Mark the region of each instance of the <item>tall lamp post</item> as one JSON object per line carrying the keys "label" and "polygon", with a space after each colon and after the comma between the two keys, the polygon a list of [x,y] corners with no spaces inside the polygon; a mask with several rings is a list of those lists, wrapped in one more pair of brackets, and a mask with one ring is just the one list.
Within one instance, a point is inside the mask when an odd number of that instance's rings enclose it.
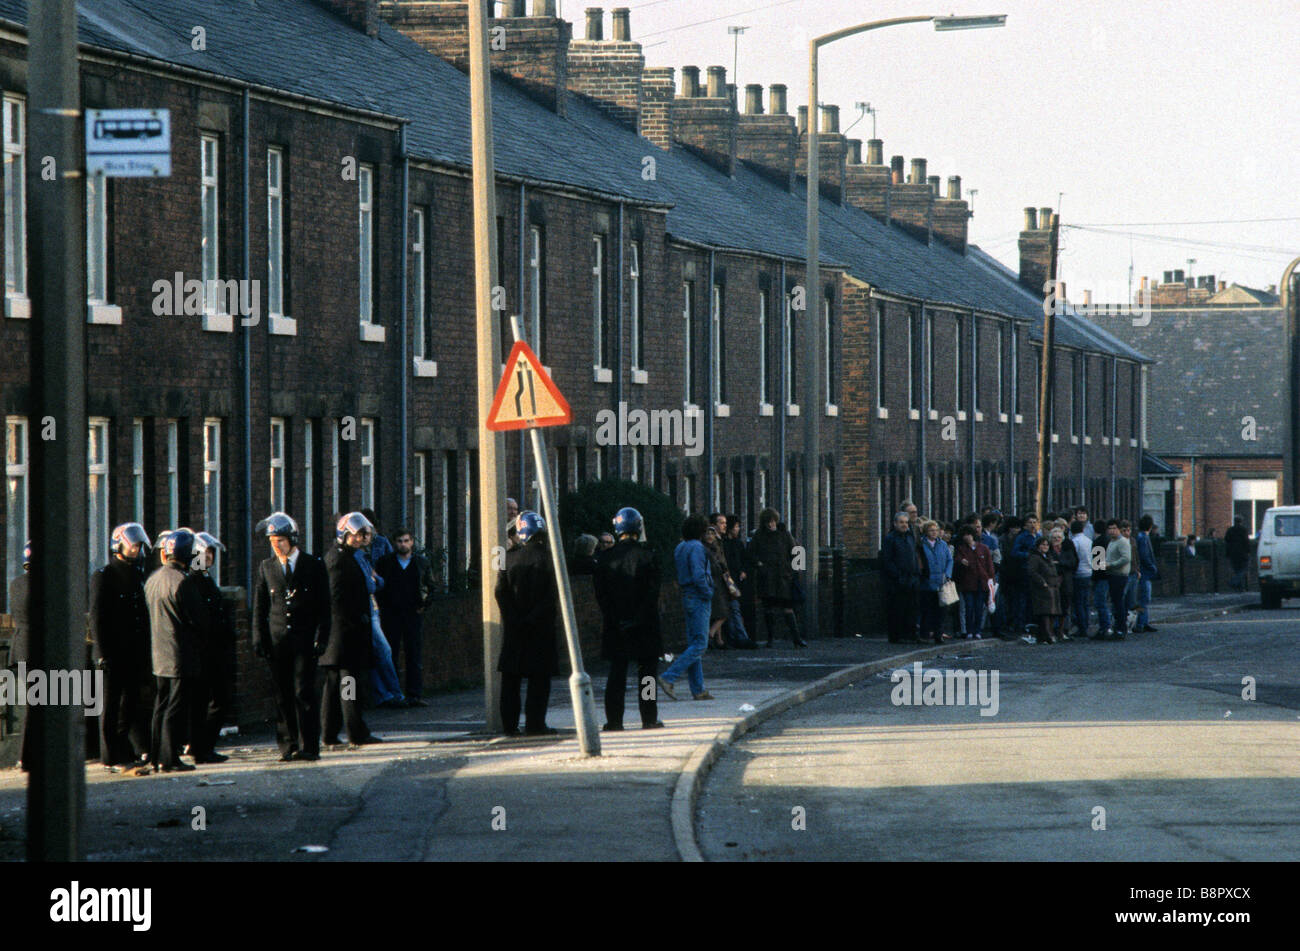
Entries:
{"label": "tall lamp post", "polygon": [[818,602],[821,498],[820,425],[823,414],[820,390],[822,369],[823,300],[819,270],[819,162],[818,58],[820,49],[836,41],[871,30],[910,23],[933,22],[937,31],[1001,27],[1005,25],[1006,15],[981,16],[915,16],[884,19],[850,27],[819,36],[809,42],[809,66],[807,192],[807,255],[804,303],[804,311],[808,334],[804,365],[806,384],[806,403],[801,411],[804,416],[804,454],[803,533],[806,543],[807,590],[804,624],[809,637],[818,635]]}
{"label": "tall lamp post", "polygon": [[1300,320],[1296,314],[1297,306],[1292,287],[1300,261],[1299,256],[1285,268],[1280,287],[1280,301],[1287,347],[1287,392],[1288,404],[1284,437],[1283,480],[1283,491],[1282,504],[1287,505],[1297,504],[1297,492],[1300,488],[1300,441],[1297,437],[1297,426],[1300,422],[1300,334],[1296,334]]}

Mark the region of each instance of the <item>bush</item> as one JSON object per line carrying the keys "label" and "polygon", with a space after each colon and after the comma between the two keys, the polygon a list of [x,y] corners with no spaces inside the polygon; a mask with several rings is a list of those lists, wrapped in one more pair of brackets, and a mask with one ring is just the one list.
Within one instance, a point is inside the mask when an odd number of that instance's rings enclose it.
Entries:
{"label": "bush", "polygon": [[672,498],[646,485],[626,480],[608,479],[583,485],[578,491],[566,493],[560,503],[560,518],[566,552],[576,536],[584,533],[596,536],[612,530],[612,519],[620,508],[630,506],[640,510],[644,520],[647,544],[660,555],[667,573],[665,578],[671,578],[672,553],[681,538],[681,525],[685,517]]}

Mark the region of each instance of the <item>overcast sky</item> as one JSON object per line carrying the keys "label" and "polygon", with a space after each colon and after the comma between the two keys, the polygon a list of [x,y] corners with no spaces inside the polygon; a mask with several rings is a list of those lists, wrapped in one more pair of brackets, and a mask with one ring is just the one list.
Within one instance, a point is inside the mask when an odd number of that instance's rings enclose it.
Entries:
{"label": "overcast sky", "polygon": [[[871,103],[885,154],[928,158],[930,175],[961,175],[968,200],[976,188],[970,239],[1014,268],[1024,206],[1060,205],[1063,226],[1103,226],[1116,235],[1064,228],[1061,267],[1072,298],[1091,287],[1098,300],[1115,300],[1127,293],[1130,258],[1137,278],[1191,265],[1193,272],[1257,287],[1277,284],[1288,261],[1300,253],[1300,15],[1292,0],[1186,0],[1178,4],[1148,0],[966,0],[931,6],[927,0],[609,0],[605,7],[630,6],[633,38],[643,43],[650,66],[726,65],[729,82],[789,85],[790,110],[807,101],[807,42],[811,37],[866,21],[906,15],[1006,13],[1005,29],[939,33],[928,24],[902,25],[851,37],[822,50],[820,74],[822,102],[840,105],[842,130],[857,118],[856,102]],[[561,10],[582,36],[584,8],[602,0],[567,0]],[[738,76],[734,77],[731,24],[751,27],[739,40]],[[870,114],[849,132],[855,138],[871,138]]]}

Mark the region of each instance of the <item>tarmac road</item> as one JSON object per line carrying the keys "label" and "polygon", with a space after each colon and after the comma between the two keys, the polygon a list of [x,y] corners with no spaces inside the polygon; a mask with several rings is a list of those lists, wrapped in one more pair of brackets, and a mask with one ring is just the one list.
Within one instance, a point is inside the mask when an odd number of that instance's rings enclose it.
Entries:
{"label": "tarmac road", "polygon": [[[1300,610],[1287,610],[1160,626],[1158,633],[1132,636],[1124,643],[1072,642],[1036,648],[1018,644],[962,659],[960,649],[926,666],[999,672],[997,715],[981,716],[978,706],[895,705],[890,673],[879,674],[788,711],[741,738],[716,762],[697,803],[696,830],[701,850],[708,860],[807,860],[928,861],[941,860],[1295,860],[1300,857]],[[1256,699],[1243,700],[1244,677],[1255,677]]]}

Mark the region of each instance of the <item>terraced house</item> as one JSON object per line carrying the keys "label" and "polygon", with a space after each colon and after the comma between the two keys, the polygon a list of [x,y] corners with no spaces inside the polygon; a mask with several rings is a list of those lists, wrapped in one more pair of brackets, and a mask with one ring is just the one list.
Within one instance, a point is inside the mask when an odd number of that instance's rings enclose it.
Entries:
{"label": "terraced house", "polygon": [[[806,107],[790,115],[785,86],[732,88],[722,67],[647,68],[626,9],[589,12],[581,39],[547,0],[503,4],[493,51],[499,274],[506,304],[574,407],[574,425],[554,431],[552,472],[563,487],[614,475],[654,484],[689,509],[734,509],[752,523],[762,506],[781,508],[799,535],[803,419],[814,413],[821,428],[822,540],[856,558],[873,558],[891,511],[909,495],[928,513],[949,518],[987,502],[1011,511],[1031,504],[1047,233],[1036,213],[1027,217],[1015,273],[967,242],[968,208],[955,175],[944,194],[922,159],[884,161],[883,145],[840,135],[836,107],[820,109],[822,287],[803,288]],[[88,108],[160,107],[172,111],[173,174],[166,179],[93,179],[87,191],[87,366],[92,564],[105,560],[110,525],[134,517],[152,530],[187,523],[234,543],[219,570],[224,584],[243,584],[249,567],[241,540],[254,520],[280,507],[300,518],[308,550],[323,549],[336,511],[372,505],[386,528],[406,521],[432,549],[445,548],[448,580],[465,576],[478,563],[472,237],[466,4],[391,0],[82,0],[82,104]],[[1094,512],[1139,512],[1143,355],[1070,312],[1057,321],[1053,507],[1085,497]],[[0,0],[0,84],[4,89],[6,310],[0,328],[0,398],[6,419],[5,578],[15,573],[32,487],[23,468],[40,412],[31,404],[23,204],[33,157],[25,152],[26,3]],[[701,445],[601,444],[597,415],[619,410],[699,410]],[[192,315],[159,315],[158,297],[179,279],[259,281],[261,316],[252,327],[214,294]],[[800,353],[813,332],[824,342],[820,405],[806,405]],[[512,436],[507,462],[512,495],[535,500],[530,459]]]}

